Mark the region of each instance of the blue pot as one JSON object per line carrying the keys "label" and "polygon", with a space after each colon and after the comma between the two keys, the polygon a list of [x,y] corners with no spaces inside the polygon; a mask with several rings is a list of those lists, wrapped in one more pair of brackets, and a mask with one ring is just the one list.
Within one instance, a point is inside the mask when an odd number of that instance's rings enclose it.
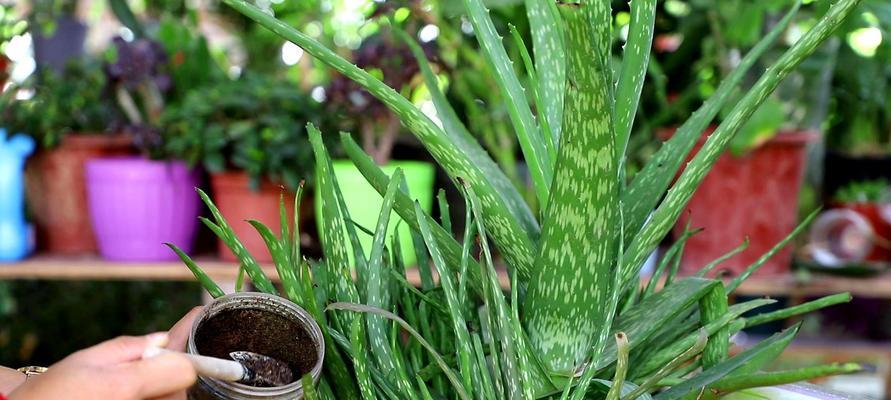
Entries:
{"label": "blue pot", "polygon": [[25,257],[33,247],[33,242],[29,227],[25,219],[24,194],[24,169],[25,159],[33,152],[35,144],[32,138],[19,134],[7,139],[6,131],[0,127],[0,262],[16,261]]}

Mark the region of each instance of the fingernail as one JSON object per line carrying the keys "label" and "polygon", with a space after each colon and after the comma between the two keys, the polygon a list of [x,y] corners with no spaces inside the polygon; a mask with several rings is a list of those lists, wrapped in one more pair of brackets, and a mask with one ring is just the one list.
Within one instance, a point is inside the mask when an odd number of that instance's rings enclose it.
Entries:
{"label": "fingernail", "polygon": [[166,346],[169,341],[169,336],[167,332],[156,332],[146,336],[148,343],[148,347],[155,347],[162,348]]}

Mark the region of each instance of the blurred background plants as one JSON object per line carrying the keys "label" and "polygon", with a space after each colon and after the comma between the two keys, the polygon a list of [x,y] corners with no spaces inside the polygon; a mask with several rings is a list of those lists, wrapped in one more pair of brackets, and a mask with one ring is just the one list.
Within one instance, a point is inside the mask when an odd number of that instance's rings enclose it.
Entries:
{"label": "blurred background plants", "polygon": [[0,117],[7,128],[14,132],[20,132],[32,135],[44,148],[51,148],[59,145],[64,136],[70,134],[103,134],[114,120],[114,106],[109,100],[109,88],[101,64],[94,60],[82,59],[71,61],[60,74],[51,69],[41,70],[29,77],[25,82],[13,86],[10,91],[22,90],[28,92],[32,97],[26,101],[18,101],[10,96],[3,96],[0,106]]}
{"label": "blurred background plants", "polygon": [[168,107],[160,121],[164,129],[165,152],[171,156],[205,168],[209,172],[223,172],[229,170],[242,170],[248,173],[255,188],[265,179],[284,184],[293,191],[301,180],[313,177],[311,150],[305,131],[306,122],[327,124],[321,105],[306,93],[297,89],[294,84],[286,80],[249,72],[234,80],[226,79],[191,92],[177,105]]}

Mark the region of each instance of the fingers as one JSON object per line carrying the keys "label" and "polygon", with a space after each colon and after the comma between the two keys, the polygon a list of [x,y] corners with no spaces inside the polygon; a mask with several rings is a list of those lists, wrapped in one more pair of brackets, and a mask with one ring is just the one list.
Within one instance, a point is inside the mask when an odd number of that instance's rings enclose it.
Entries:
{"label": "fingers", "polygon": [[0,394],[7,394],[11,392],[25,381],[25,375],[22,373],[15,370],[3,367],[0,367]]}
{"label": "fingers", "polygon": [[138,398],[153,398],[172,395],[184,390],[193,384],[196,379],[196,373],[190,361],[181,354],[168,353],[132,363],[127,368],[128,373],[136,380],[140,382],[138,389]]}
{"label": "fingers", "polygon": [[168,349],[179,351],[185,351],[187,344],[189,335],[194,321],[202,310],[203,306],[198,306],[193,308],[178,321],[168,332],[170,340],[167,346]]}
{"label": "fingers", "polygon": [[137,360],[140,359],[146,348],[151,347],[163,347],[169,343],[169,336],[165,331],[144,336],[135,337],[129,336],[123,336],[104,342],[92,347],[74,353],[69,358],[85,365],[102,366]]}

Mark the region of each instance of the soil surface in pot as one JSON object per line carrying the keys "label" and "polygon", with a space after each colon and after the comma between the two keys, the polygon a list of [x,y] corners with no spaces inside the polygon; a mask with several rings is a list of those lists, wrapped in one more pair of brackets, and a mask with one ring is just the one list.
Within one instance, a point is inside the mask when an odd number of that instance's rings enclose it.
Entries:
{"label": "soil surface in pot", "polygon": [[296,322],[276,314],[256,309],[235,309],[220,312],[202,323],[195,332],[195,343],[198,353],[202,355],[226,359],[230,359],[229,353],[233,351],[248,351],[268,356],[283,361],[289,365],[296,380],[312,370],[318,360],[317,351],[309,333]]}

